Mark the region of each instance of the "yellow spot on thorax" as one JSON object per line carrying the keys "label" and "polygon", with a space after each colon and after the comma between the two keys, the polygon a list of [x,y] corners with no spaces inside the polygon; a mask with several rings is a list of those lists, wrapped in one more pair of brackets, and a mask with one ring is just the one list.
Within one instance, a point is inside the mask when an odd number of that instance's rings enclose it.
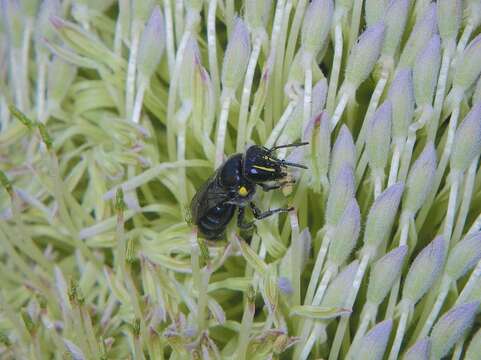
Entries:
{"label": "yellow spot on thorax", "polygon": [[248,190],[243,186],[241,186],[238,191],[238,193],[239,195],[244,197],[248,195]]}

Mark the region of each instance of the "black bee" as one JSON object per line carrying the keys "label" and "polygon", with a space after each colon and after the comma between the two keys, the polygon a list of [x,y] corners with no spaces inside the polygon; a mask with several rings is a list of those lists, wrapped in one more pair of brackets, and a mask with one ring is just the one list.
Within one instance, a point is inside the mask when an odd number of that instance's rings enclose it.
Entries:
{"label": "black bee", "polygon": [[193,223],[198,226],[199,231],[209,240],[216,240],[222,238],[226,227],[238,209],[237,225],[243,230],[252,227],[254,222],[244,222],[245,207],[249,205],[252,210],[255,219],[263,219],[276,213],[289,211],[293,208],[279,208],[262,212],[252,201],[257,185],[265,191],[277,189],[294,181],[286,179],[287,175],[285,171],[287,167],[307,168],[305,166],[279,159],[273,156],[273,152],[279,148],[303,146],[308,143],[300,143],[277,146],[270,149],[255,145],[249,147],[245,153],[235,154],[228,158],[204,184],[200,190],[196,193],[191,202],[191,212]]}

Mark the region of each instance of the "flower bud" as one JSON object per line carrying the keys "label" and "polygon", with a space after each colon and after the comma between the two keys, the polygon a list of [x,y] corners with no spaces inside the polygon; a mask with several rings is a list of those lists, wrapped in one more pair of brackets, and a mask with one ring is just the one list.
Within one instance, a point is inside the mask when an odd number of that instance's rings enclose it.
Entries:
{"label": "flower bud", "polygon": [[154,6],[154,1],[152,0],[132,0],[132,8],[134,19],[138,20],[140,23],[144,23],[148,18]]}
{"label": "flower bud", "polygon": [[368,28],[362,33],[357,42],[352,48],[348,59],[346,68],[345,81],[356,88],[370,75],[379,57],[384,39],[385,27],[383,23],[379,23]]}
{"label": "flower bud", "polygon": [[315,159],[319,170],[319,176],[327,176],[328,171],[329,167],[330,153],[330,120],[327,111],[323,111],[319,116],[318,135],[317,139]]}
{"label": "flower bud", "polygon": [[419,210],[424,203],[431,189],[434,179],[436,168],[436,151],[433,143],[431,142],[425,146],[425,148],[421,154],[411,167],[406,183],[406,189],[403,201],[403,210],[408,212],[414,215]]}
{"label": "flower bud", "polygon": [[419,107],[423,105],[427,105],[432,103],[437,82],[440,65],[441,49],[440,39],[438,35],[434,35],[417,57],[413,70],[413,76],[414,92],[416,103]]}
{"label": "flower bud", "polygon": [[301,38],[302,49],[314,56],[316,56],[323,46],[328,36],[333,15],[333,8],[334,8],[332,0],[314,0],[308,5],[304,17]]}
{"label": "flower bud", "polygon": [[350,200],[354,197],[355,191],[355,184],[353,170],[348,166],[344,166],[339,172],[334,181],[332,182],[327,201],[325,218],[326,222],[326,225],[332,226],[336,226]]}
{"label": "flower bud", "polygon": [[409,0],[392,0],[388,6],[385,13],[384,20],[386,27],[386,32],[382,52],[382,54],[391,57],[393,57],[397,50],[401,41],[402,36],[404,32],[407,20],[409,7]]}
{"label": "flower bud", "polygon": [[472,108],[456,131],[453,148],[451,156],[450,164],[452,171],[464,171],[469,167],[471,163],[481,152],[481,102],[477,102]]}
{"label": "flower bud", "polygon": [[437,19],[439,31],[445,48],[449,44],[454,47],[456,43],[457,35],[461,24],[462,14],[462,4],[461,0],[437,0]]}
{"label": "flower bud", "polygon": [[443,236],[438,236],[419,253],[411,265],[405,280],[403,291],[403,298],[409,300],[415,304],[434,284],[434,283],[440,274],[443,268],[445,252],[445,241]]}
{"label": "flower bud", "polygon": [[367,246],[366,251],[375,251],[379,245],[387,239],[391,232],[391,229],[397,212],[404,187],[402,183],[396,183],[388,188],[376,198],[370,210],[368,215],[364,237],[364,246]]}
{"label": "flower bud", "polygon": [[400,276],[404,260],[408,250],[408,246],[404,245],[394,249],[385,255],[374,264],[371,270],[367,294],[367,300],[372,303],[378,305],[382,302],[394,283]]}
{"label": "flower bud", "polygon": [[384,169],[388,161],[391,139],[392,106],[389,99],[378,108],[369,121],[368,131],[366,139],[366,148],[369,164],[373,171],[379,173],[384,173]]}
{"label": "flower bud", "polygon": [[243,80],[247,67],[250,54],[250,42],[248,29],[243,21],[239,17],[235,21],[234,27],[227,45],[224,56],[224,60],[222,70],[222,84],[224,88],[235,90]]}
{"label": "flower bud", "polygon": [[436,31],[437,24],[436,21],[436,5],[433,2],[425,11],[423,15],[415,25],[407,42],[404,47],[398,64],[399,68],[412,66],[420,50],[424,48],[432,36]]}
{"label": "flower bud", "polygon": [[478,78],[481,72],[481,61],[478,60],[481,58],[481,34],[480,34],[471,41],[467,47],[463,52],[459,59],[456,63],[453,76],[453,85],[461,88],[465,90],[471,87]]}
{"label": "flower bud", "polygon": [[405,360],[429,360],[430,358],[430,353],[431,343],[429,338],[423,338],[415,343],[404,355],[402,359]]}
{"label": "flower bud", "polygon": [[408,134],[408,128],[412,121],[414,113],[414,107],[415,103],[414,98],[414,89],[412,79],[412,73],[410,69],[402,69],[397,74],[392,83],[388,93],[388,98],[392,105],[392,127],[393,141],[404,140]]}
{"label": "flower bud", "polygon": [[440,359],[447,355],[457,341],[463,337],[473,324],[477,312],[479,307],[480,302],[469,302],[471,303],[462,304],[455,307],[442,316],[434,326],[431,333],[432,344],[431,353],[431,359]]}
{"label": "flower bud", "polygon": [[342,125],[332,150],[331,167],[330,165],[329,177],[332,182],[336,177],[338,172],[342,167],[347,166],[351,167],[351,169],[355,169],[356,159],[356,150],[351,133],[346,125]]}
{"label": "flower bud", "polygon": [[477,82],[476,86],[472,99],[472,103],[475,104],[479,102],[481,102],[481,77],[480,77]]}
{"label": "flower bud", "polygon": [[478,232],[471,235],[467,235],[464,239],[455,245],[450,252],[446,265],[446,272],[450,277],[454,281],[465,275],[470,269],[472,269],[481,258],[481,232]]}
{"label": "flower bud", "polygon": [[330,284],[326,291],[326,293],[321,303],[321,307],[345,307],[347,304],[348,296],[348,291],[351,287],[358,269],[359,264],[359,260],[354,260],[341,271],[334,279]]}
{"label": "flower bud", "polygon": [[334,231],[332,238],[333,240],[329,247],[328,260],[337,265],[337,266],[341,266],[349,257],[356,244],[360,230],[360,210],[355,198],[352,198],[348,203]]}
{"label": "flower bud", "polygon": [[361,360],[382,360],[386,349],[389,338],[392,328],[393,323],[391,319],[388,319],[376,325],[361,339],[356,347],[356,354],[355,358]]}
{"label": "flower bud", "polygon": [[47,94],[48,102],[52,105],[59,105],[66,95],[77,74],[77,68],[58,57],[54,57],[49,65],[48,77],[47,90]]}
{"label": "flower bud", "polygon": [[54,40],[55,31],[50,21],[50,17],[55,16],[60,14],[61,8],[59,0],[43,0],[40,6],[36,22],[36,29],[35,33],[37,44],[39,46],[43,39],[50,41]]}
{"label": "flower bud", "polygon": [[12,47],[17,49],[21,48],[22,44],[22,39],[24,23],[24,19],[22,6],[18,0],[3,0],[0,5],[1,10],[5,28],[7,31],[8,38]]}
{"label": "flower bud", "polygon": [[251,30],[265,27],[269,19],[270,12],[272,1],[270,0],[245,0],[245,18],[248,25]]}
{"label": "flower bud", "polygon": [[150,79],[159,63],[165,47],[165,26],[163,17],[158,5],[153,10],[149,20],[148,21],[141,36],[139,43],[138,56],[138,70],[146,79]]}
{"label": "flower bud", "polygon": [[185,48],[182,65],[181,68],[182,70],[179,75],[179,96],[182,100],[193,99],[194,91],[194,80],[196,71],[198,71],[198,65],[200,62],[200,56],[197,41],[192,36],[188,41]]}
{"label": "flower bud", "polygon": [[481,352],[481,329],[476,332],[476,333],[471,340],[466,352],[465,356],[465,360],[474,360],[478,359],[479,355]]}
{"label": "flower bud", "polygon": [[324,108],[327,94],[327,91],[328,87],[326,78],[322,78],[322,79],[318,81],[315,85],[312,90],[312,114],[317,114],[321,112]]}

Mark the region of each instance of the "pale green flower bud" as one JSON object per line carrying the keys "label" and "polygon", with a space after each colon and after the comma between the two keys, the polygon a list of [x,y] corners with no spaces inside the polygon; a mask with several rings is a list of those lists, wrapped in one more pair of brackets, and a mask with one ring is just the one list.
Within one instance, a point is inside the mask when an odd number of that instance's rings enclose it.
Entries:
{"label": "pale green flower bud", "polygon": [[385,27],[384,23],[379,23],[366,29],[361,35],[356,43],[351,50],[346,67],[345,81],[356,89],[370,75],[379,57],[384,39]]}
{"label": "pale green flower bud", "polygon": [[71,85],[74,80],[77,73],[77,68],[58,57],[54,57],[49,65],[47,88],[47,96],[48,102],[52,105],[58,105],[63,100],[67,93]]}
{"label": "pale green flower bud", "polygon": [[371,26],[382,20],[383,20],[388,3],[388,0],[366,0],[365,5],[365,18],[367,27]]}
{"label": "pale green flower bud", "polygon": [[455,245],[450,252],[446,265],[446,273],[454,281],[465,275],[468,271],[474,267],[481,258],[481,234],[480,232],[470,235],[468,235],[461,241]]}
{"label": "pale green flower bud", "polygon": [[394,56],[401,41],[402,36],[404,32],[407,20],[409,7],[409,0],[392,0],[387,8],[384,18],[384,20],[386,27],[386,32],[382,52],[382,54],[392,57]]}
{"label": "pale green flower bud", "polygon": [[374,326],[364,337],[360,339],[358,346],[356,346],[356,354],[355,359],[363,360],[382,360],[386,349],[392,328],[393,323],[391,319],[388,319]]}
{"label": "pale green flower bud", "polygon": [[21,3],[23,10],[24,8],[24,13],[29,17],[34,17],[36,14],[39,6],[39,1],[37,0],[22,0]]}
{"label": "pale green flower bud", "polygon": [[35,33],[37,44],[40,44],[42,38],[50,41],[54,39],[55,33],[54,27],[50,21],[50,17],[55,16],[60,14],[61,9],[60,5],[59,0],[44,0],[40,6],[36,22],[36,31]]}
{"label": "pale green flower bud", "polygon": [[317,152],[315,156],[319,170],[320,175],[327,176],[328,171],[329,167],[330,155],[330,120],[327,112],[322,112],[319,118],[318,138],[317,145]]}
{"label": "pale green flower bud", "polygon": [[355,198],[352,198],[348,203],[335,229],[332,237],[333,241],[331,243],[329,248],[328,259],[333,263],[338,266],[342,265],[349,257],[356,244],[358,237],[359,237],[361,216],[359,207]]}
{"label": "pale green flower bud", "polygon": [[347,302],[348,298],[347,293],[351,287],[358,269],[359,261],[355,260],[348,265],[336,276],[327,289],[324,297],[321,303],[321,306],[326,307],[343,307],[347,306]]}
{"label": "pale green flower bud", "polygon": [[13,48],[19,48],[22,46],[22,42],[24,23],[23,10],[18,0],[3,0],[0,5],[1,5],[1,9],[3,20],[5,23],[5,28],[7,31],[8,38]]}
{"label": "pale green flower bud", "polygon": [[340,130],[332,150],[331,164],[329,172],[329,177],[332,182],[335,179],[339,170],[344,166],[348,166],[353,169],[354,169],[356,162],[356,150],[351,133],[347,126],[343,124]]}
{"label": "pale green flower bud", "polygon": [[394,249],[385,255],[375,263],[371,269],[369,283],[367,293],[367,300],[371,303],[378,305],[382,302],[394,283],[400,276],[404,260],[408,250],[408,246],[404,245]]}
{"label": "pale green flower bud", "polygon": [[436,17],[436,6],[433,2],[426,10],[422,17],[417,22],[413,29],[407,42],[403,49],[399,62],[399,68],[408,67],[413,65],[418,54],[426,45],[436,31],[437,26]]}
{"label": "pale green flower bud", "polygon": [[458,340],[462,338],[465,334],[472,326],[479,308],[479,302],[472,302],[470,303],[462,304],[455,307],[441,317],[433,328],[431,334],[432,343],[431,354],[431,360],[440,359],[447,355]]}
{"label": "pale green flower bud", "polygon": [[314,56],[316,56],[323,46],[328,36],[333,15],[333,4],[332,0],[313,0],[307,7],[304,18],[301,36],[301,40],[302,48],[308,53]]}
{"label": "pale green flower bud", "polygon": [[139,21],[142,23],[146,21],[151,13],[154,6],[154,1],[152,0],[132,0],[132,4],[131,5],[134,19]]}
{"label": "pale green flower bud", "polygon": [[248,25],[252,30],[262,28],[264,28],[269,20],[270,12],[272,4],[272,0],[245,0],[245,18]]}
{"label": "pale green flower bud", "polygon": [[376,198],[369,212],[365,227],[364,242],[365,250],[374,254],[377,249],[377,247],[385,241],[390,236],[392,225],[393,225],[403,191],[404,187],[402,183],[396,183],[388,188]]}
{"label": "pale green flower bud", "polygon": [[411,167],[406,183],[406,189],[403,201],[403,211],[406,211],[414,215],[421,207],[424,203],[432,187],[433,182],[436,169],[436,151],[433,143],[429,142],[425,147],[425,148],[421,154]]}
{"label": "pale green flower bud", "polygon": [[138,70],[147,80],[151,77],[158,65],[165,47],[165,26],[162,14],[158,5],[156,6],[152,12],[151,16],[145,27],[139,42],[138,57]]}
{"label": "pale green flower bud", "polygon": [[476,88],[473,95],[472,99],[472,103],[474,104],[480,102],[481,102],[481,78],[479,78],[476,85]]}
{"label": "pale green flower bud", "polygon": [[352,168],[348,166],[344,166],[338,173],[331,185],[327,201],[325,219],[328,226],[336,226],[350,200],[354,197],[355,191],[355,185],[354,176]]}
{"label": "pale green flower bud", "polygon": [[453,51],[456,44],[456,40],[459,30],[461,24],[462,14],[462,4],[461,0],[438,0],[437,3],[438,26],[439,30],[443,43],[443,47],[451,46]]}
{"label": "pale green flower bud", "polygon": [[185,0],[186,6],[187,9],[199,12],[202,10],[203,0]]}
{"label": "pale green flower bud", "polygon": [[479,355],[480,353],[481,355],[481,329],[479,329],[473,337],[467,349],[465,356],[465,360],[474,360],[478,359]]}
{"label": "pale green flower bud", "polygon": [[440,39],[438,35],[434,35],[417,57],[413,70],[413,79],[415,100],[418,107],[425,105],[429,105],[432,103],[437,82],[440,65],[441,49]]}
{"label": "pale green flower bud", "polygon": [[445,251],[445,241],[443,236],[438,236],[420,252],[411,264],[410,268],[405,280],[403,291],[403,299],[406,299],[410,301],[414,304],[431,288],[438,277],[441,274],[444,262]]}
{"label": "pale green flower bud", "polygon": [[250,42],[248,29],[244,23],[239,17],[235,21],[234,27],[229,40],[227,46],[224,56],[224,60],[222,70],[222,84],[224,88],[235,90],[243,81],[247,67],[250,54]]}
{"label": "pale green flower bud", "polygon": [[454,71],[453,80],[453,85],[462,89],[465,90],[471,87],[478,78],[481,73],[481,61],[478,60],[481,59],[481,33],[475,38],[473,39],[464,51],[460,58],[456,63]]}
{"label": "pale green flower bud", "polygon": [[410,348],[408,350],[404,355],[402,359],[405,360],[429,360],[430,356],[431,342],[429,338],[425,338],[420,340],[419,340]]}
{"label": "pale green flower bud", "polygon": [[472,27],[475,28],[481,24],[481,1],[479,0],[467,0],[464,2],[465,6],[464,11],[464,15],[465,23],[470,23],[474,26]]}
{"label": "pale green flower bud", "polygon": [[312,110],[312,114],[319,114],[324,108],[325,103],[327,95],[327,91],[328,87],[326,78],[322,78],[322,79],[318,81],[315,85],[312,90],[312,104],[311,108]]}
{"label": "pale green flower bud", "polygon": [[414,98],[414,91],[412,79],[412,73],[410,69],[403,69],[398,72],[392,83],[388,93],[388,98],[392,105],[392,126],[393,140],[394,142],[404,140],[408,134],[408,128],[412,121],[414,113],[414,107],[415,103]]}
{"label": "pale green flower bud", "polygon": [[188,41],[185,50],[181,69],[182,70],[179,75],[179,95],[182,100],[192,99],[194,90],[194,79],[196,71],[198,71],[198,66],[200,62],[200,56],[198,47],[197,42],[192,36]]}
{"label": "pale green flower bud", "polygon": [[369,121],[368,130],[366,140],[366,148],[369,164],[373,172],[382,174],[387,163],[388,162],[391,139],[392,107],[390,101],[388,100],[378,108]]}
{"label": "pale green flower bud", "polygon": [[450,163],[451,169],[455,171],[464,171],[469,167],[471,163],[481,152],[481,101],[480,103],[475,104],[466,116],[456,132],[454,140],[454,144]]}

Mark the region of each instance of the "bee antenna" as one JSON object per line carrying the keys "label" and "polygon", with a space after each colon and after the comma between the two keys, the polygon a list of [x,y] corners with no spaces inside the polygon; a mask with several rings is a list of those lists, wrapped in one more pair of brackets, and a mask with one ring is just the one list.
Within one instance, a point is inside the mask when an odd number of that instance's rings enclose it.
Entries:
{"label": "bee antenna", "polygon": [[309,142],[302,142],[298,143],[294,143],[281,145],[275,146],[270,149],[269,148],[269,152],[272,152],[278,149],[292,147],[297,147],[304,146],[309,144]]}
{"label": "bee antenna", "polygon": [[308,169],[308,167],[304,165],[295,163],[287,162],[284,160],[280,160],[281,166],[298,167],[296,168]]}

